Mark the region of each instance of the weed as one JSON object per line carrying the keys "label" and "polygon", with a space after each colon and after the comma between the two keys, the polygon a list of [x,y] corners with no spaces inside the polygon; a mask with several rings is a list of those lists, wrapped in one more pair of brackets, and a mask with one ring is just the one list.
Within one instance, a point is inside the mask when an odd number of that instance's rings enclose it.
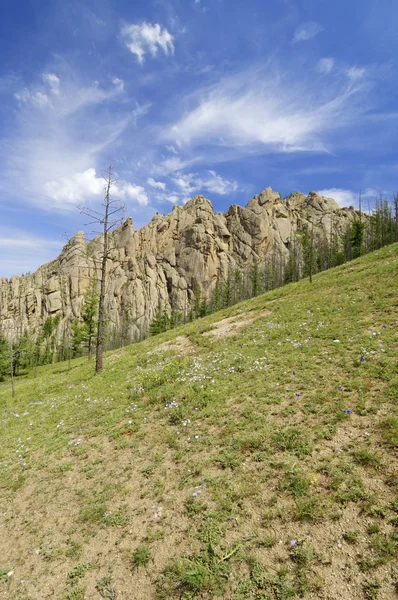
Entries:
{"label": "weed", "polygon": [[75,540],[69,540],[68,543],[68,547],[65,552],[66,557],[76,557],[76,558],[81,555],[82,549],[82,544]]}
{"label": "weed", "polygon": [[120,527],[124,526],[127,522],[127,516],[125,513],[125,507],[114,513],[106,511],[103,516],[103,523],[106,525],[116,527]]}
{"label": "weed", "polygon": [[136,549],[133,554],[132,559],[132,566],[136,568],[142,566],[146,567],[148,565],[151,555],[150,550],[146,544],[140,544]]}
{"label": "weed", "polygon": [[67,578],[67,583],[72,586],[76,584],[77,581],[84,576],[87,571],[92,568],[92,565],[89,563],[85,564],[78,564],[73,570],[68,573]]}
{"label": "weed", "polygon": [[93,502],[81,509],[78,518],[81,522],[93,524],[101,524],[107,511],[107,505],[103,502]]}
{"label": "weed", "polygon": [[325,515],[324,510],[319,501],[315,496],[311,495],[307,495],[296,499],[296,506],[294,511],[293,516],[295,520],[300,521],[315,522],[321,520]]}
{"label": "weed", "polygon": [[357,530],[349,530],[345,532],[344,532],[342,538],[348,543],[352,545],[357,543],[360,532]]}
{"label": "weed", "polygon": [[243,579],[238,585],[235,591],[234,600],[244,600],[252,598],[263,598],[271,600],[288,600],[296,596],[296,590],[293,586],[293,584],[288,582],[285,573],[279,573],[275,576],[270,576],[262,565],[256,561],[251,561],[250,577]]}
{"label": "weed", "polygon": [[280,450],[291,452],[300,458],[306,456],[312,452],[312,446],[305,434],[303,434],[298,428],[287,428],[280,430],[274,434],[272,440],[274,447]]}
{"label": "weed", "polygon": [[381,430],[383,438],[388,445],[394,448],[398,447],[398,416],[388,416],[381,424]]}
{"label": "weed", "polygon": [[380,533],[380,526],[377,524],[371,524],[373,525],[369,525],[367,529],[367,533],[370,535],[377,534],[375,533]]}
{"label": "weed", "polygon": [[191,497],[186,500],[184,504],[187,512],[190,516],[206,512],[208,506],[205,502],[195,498]]}
{"label": "weed", "polygon": [[259,540],[257,545],[262,546],[266,548],[271,548],[275,546],[277,542],[277,538],[274,536],[262,536]]}
{"label": "weed", "polygon": [[336,500],[342,504],[346,504],[350,502],[357,502],[368,499],[368,493],[366,490],[362,480],[354,477],[355,478],[350,478],[344,481],[344,485],[342,485],[336,494]]}
{"label": "weed", "polygon": [[368,600],[376,600],[379,596],[379,592],[381,588],[381,584],[377,581],[372,581],[374,582],[365,582],[363,585],[363,589],[365,597]]}
{"label": "weed", "polygon": [[84,600],[85,596],[86,588],[87,590],[86,586],[79,586],[68,593],[67,594],[66,593],[65,600]]}
{"label": "weed", "polygon": [[113,600],[117,599],[117,593],[115,588],[112,584],[111,578],[108,576],[106,576],[97,582],[96,586],[95,586],[101,597],[106,599]]}
{"label": "weed", "polygon": [[219,595],[222,587],[222,582],[218,572],[214,573],[208,564],[204,564],[200,557],[193,557],[191,558],[181,558],[174,561],[166,568],[161,579],[158,583],[158,597],[165,600],[169,600],[177,592],[182,597],[188,598],[195,594],[206,592],[215,595]]}
{"label": "weed", "polygon": [[64,473],[73,470],[73,463],[69,462],[65,463],[63,463],[57,466],[55,470],[54,468],[54,472],[63,474]]}
{"label": "weed", "polygon": [[280,488],[283,490],[287,490],[296,498],[305,495],[308,491],[310,487],[310,479],[307,475],[302,473],[296,466],[287,470],[286,474],[280,483]]}
{"label": "weed", "polygon": [[380,457],[378,453],[367,448],[361,448],[363,449],[356,450],[353,454],[356,461],[361,465],[366,466],[379,467],[381,463]]}

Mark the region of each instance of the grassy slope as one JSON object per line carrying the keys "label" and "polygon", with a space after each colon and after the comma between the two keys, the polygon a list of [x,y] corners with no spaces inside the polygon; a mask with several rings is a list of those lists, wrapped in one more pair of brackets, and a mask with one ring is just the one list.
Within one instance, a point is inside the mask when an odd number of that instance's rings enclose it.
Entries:
{"label": "grassy slope", "polygon": [[[19,379],[16,398],[11,400],[9,384],[0,384],[0,597],[21,600],[103,598],[134,599],[167,598],[266,598],[278,600],[297,597],[338,599],[393,598],[397,581],[398,473],[396,449],[398,442],[397,390],[398,250],[397,244],[315,277],[312,285],[303,280],[142,343],[109,354],[103,376],[93,376],[93,365],[78,359],[69,372],[65,363],[40,368],[37,379]],[[217,325],[216,335],[202,335],[231,315],[238,319]]]}

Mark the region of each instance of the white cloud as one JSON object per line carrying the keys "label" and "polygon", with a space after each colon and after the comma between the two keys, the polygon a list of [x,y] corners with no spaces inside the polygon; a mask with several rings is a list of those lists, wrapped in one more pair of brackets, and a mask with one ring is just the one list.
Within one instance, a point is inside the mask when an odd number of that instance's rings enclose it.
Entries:
{"label": "white cloud", "polygon": [[112,83],[121,91],[124,91],[124,81],[121,79],[117,77],[115,77],[112,79]]}
{"label": "white cloud", "polygon": [[280,72],[273,73],[270,67],[268,72],[243,73],[223,79],[211,87],[202,88],[184,100],[185,105],[191,106],[189,110],[180,109],[184,115],[180,120],[162,134],[164,138],[175,143],[182,152],[188,146],[211,146],[213,155],[217,146],[221,148],[225,158],[233,153],[241,155],[253,152],[263,152],[267,149],[275,152],[326,151],[321,134],[346,124],[348,119],[355,118],[355,112],[350,110],[357,87],[347,87],[346,82],[342,89],[332,86],[322,92],[314,86],[309,91],[305,81],[286,82]]}
{"label": "white cloud", "polygon": [[174,48],[173,37],[166,28],[162,28],[159,24],[152,24],[144,22],[142,24],[125,26],[122,30],[122,35],[126,40],[126,45],[132,54],[136,55],[139,63],[143,64],[145,55],[149,52],[152,56],[156,56],[159,48],[163,51],[165,55],[174,54]]}
{"label": "white cloud", "polygon": [[323,30],[323,27],[319,24],[310,20],[309,22],[304,23],[297,28],[294,34],[293,43],[310,40]]}
{"label": "white cloud", "polygon": [[166,183],[158,181],[156,181],[152,178],[151,177],[147,179],[147,183],[152,187],[158,189],[160,189],[164,191],[166,188]]}
{"label": "white cloud", "polygon": [[[56,71],[49,70],[39,76],[34,84],[17,92],[15,96],[18,102],[12,129],[0,145],[0,157],[2,168],[1,189],[10,197],[20,198],[22,202],[48,210],[60,210],[71,209],[80,198],[101,193],[102,188],[95,179],[95,168],[99,165],[104,166],[114,154],[122,135],[149,107],[137,105],[133,112],[130,105],[118,101],[123,92],[121,79],[117,78],[105,88],[99,83],[80,82],[77,74],[68,63],[59,62]],[[145,190],[125,189],[125,193],[131,201],[146,203]],[[61,82],[60,93],[56,94],[57,81]],[[133,179],[130,173],[126,179]]]}
{"label": "white cloud", "polygon": [[348,69],[347,68],[346,73],[349,78],[350,79],[354,81],[362,78],[364,75],[366,71],[364,68],[354,67],[352,67]]}
{"label": "white cloud", "polygon": [[47,106],[52,108],[52,104],[46,93],[40,92],[41,91],[35,92],[31,92],[29,89],[25,88],[23,90],[14,94],[14,96],[19,103],[29,103],[38,108],[43,108]]}
{"label": "white cloud", "polygon": [[90,168],[83,172],[75,174],[69,177],[62,177],[58,180],[54,181],[49,181],[44,184],[44,188],[46,195],[58,205],[65,208],[71,205],[74,207],[83,200],[97,196],[101,196],[104,189],[104,180],[96,176],[96,172],[94,168]]}
{"label": "white cloud", "polygon": [[194,163],[198,163],[201,159],[200,155],[196,155],[194,159],[184,160],[179,157],[180,156],[175,156],[162,161],[154,167],[154,172],[160,175],[164,176],[174,172],[183,170]]}
{"label": "white cloud", "polygon": [[334,65],[334,59],[332,58],[323,58],[318,61],[317,66],[317,70],[322,74],[328,74],[333,69]]}
{"label": "white cloud", "polygon": [[[359,204],[359,192],[354,192],[350,190],[338,188],[330,188],[317,191],[317,193],[321,196],[334,199],[341,207],[354,206],[358,208]],[[372,199],[376,198],[378,194],[374,189],[369,188],[361,193],[362,200],[368,199]]]}
{"label": "white cloud", "polygon": [[196,192],[206,190],[220,195],[224,195],[236,191],[239,187],[237,183],[223,178],[211,169],[206,176],[202,177],[197,173],[186,173],[188,174],[177,173],[172,179],[174,183],[182,192],[184,196],[190,195]]}
{"label": "white cloud", "polygon": [[131,201],[140,205],[141,206],[148,206],[149,200],[147,194],[144,187],[126,182],[118,182],[112,192],[113,196],[117,197],[124,201]]}
{"label": "white cloud", "polygon": [[[97,176],[95,168],[90,168],[83,172],[76,173],[69,177],[62,177],[57,181],[49,181],[44,184],[44,189],[47,197],[56,203],[57,207],[64,210],[74,209],[79,204],[84,201],[90,202],[91,200],[102,198],[104,192],[105,182],[103,178]],[[130,201],[135,202],[142,206],[148,205],[149,200],[144,188],[125,181],[118,181],[113,187],[111,192],[114,197],[124,201]]]}
{"label": "white cloud", "polygon": [[170,152],[176,155],[178,154],[177,150],[173,147],[175,146],[170,145],[166,145],[165,148]]}
{"label": "white cloud", "polygon": [[169,195],[162,195],[159,199],[170,203],[174,205],[182,202],[182,199],[180,195],[176,194],[171,194]]}
{"label": "white cloud", "polygon": [[48,84],[49,88],[50,86],[50,91],[55,95],[59,95],[60,93],[60,80],[58,76],[56,74],[52,73],[44,73],[42,76],[43,81]]}
{"label": "white cloud", "polygon": [[137,103],[136,102],[136,107],[131,114],[135,125],[137,123],[138,119],[147,114],[152,106],[152,104],[148,102],[148,103],[141,105]]}

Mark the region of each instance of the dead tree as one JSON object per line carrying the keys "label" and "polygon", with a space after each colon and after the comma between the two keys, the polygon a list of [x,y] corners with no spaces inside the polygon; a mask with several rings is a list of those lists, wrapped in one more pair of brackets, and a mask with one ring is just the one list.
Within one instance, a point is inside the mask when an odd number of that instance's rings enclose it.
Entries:
{"label": "dead tree", "polygon": [[101,233],[103,237],[103,248],[100,259],[100,266],[101,270],[100,279],[100,291],[98,307],[98,318],[96,342],[96,360],[95,373],[101,373],[103,369],[103,355],[105,324],[105,302],[107,261],[110,255],[111,248],[109,242],[110,235],[115,228],[120,224],[122,218],[114,216],[125,210],[124,206],[119,200],[112,198],[111,191],[116,182],[113,178],[113,166],[110,164],[104,177],[105,186],[104,187],[103,212],[99,212],[89,208],[80,208],[81,213],[93,219],[88,225],[100,225],[102,229]]}

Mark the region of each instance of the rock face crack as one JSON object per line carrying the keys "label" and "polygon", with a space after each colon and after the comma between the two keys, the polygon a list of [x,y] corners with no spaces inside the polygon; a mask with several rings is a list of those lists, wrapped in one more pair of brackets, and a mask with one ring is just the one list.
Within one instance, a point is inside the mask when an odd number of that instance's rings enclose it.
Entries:
{"label": "rock face crack", "polygon": [[[284,199],[269,187],[254,197],[243,207],[233,204],[225,214],[215,213],[211,202],[202,196],[197,196],[182,206],[177,206],[167,215],[156,214],[149,224],[136,231],[130,217],[111,236],[111,251],[107,266],[106,299],[105,305],[108,320],[114,328],[128,327],[129,339],[135,339],[146,333],[159,307],[187,314],[192,308],[199,290],[202,298],[210,298],[218,282],[227,281],[229,275],[249,268],[253,261],[283,263],[287,261],[293,240],[300,244],[298,232],[313,223],[315,235],[329,236],[332,227],[335,235],[342,240],[345,229],[354,219],[357,213],[353,208],[340,209],[334,200],[321,197],[312,191],[308,196],[297,192]],[[99,276],[102,235],[87,243],[83,232],[79,232],[67,242],[58,258],[41,267],[34,273],[20,277],[0,278],[0,309],[1,327],[7,336],[18,336],[25,331],[38,331],[48,317],[60,316],[57,335],[60,340],[68,323],[81,314],[86,290]]]}

